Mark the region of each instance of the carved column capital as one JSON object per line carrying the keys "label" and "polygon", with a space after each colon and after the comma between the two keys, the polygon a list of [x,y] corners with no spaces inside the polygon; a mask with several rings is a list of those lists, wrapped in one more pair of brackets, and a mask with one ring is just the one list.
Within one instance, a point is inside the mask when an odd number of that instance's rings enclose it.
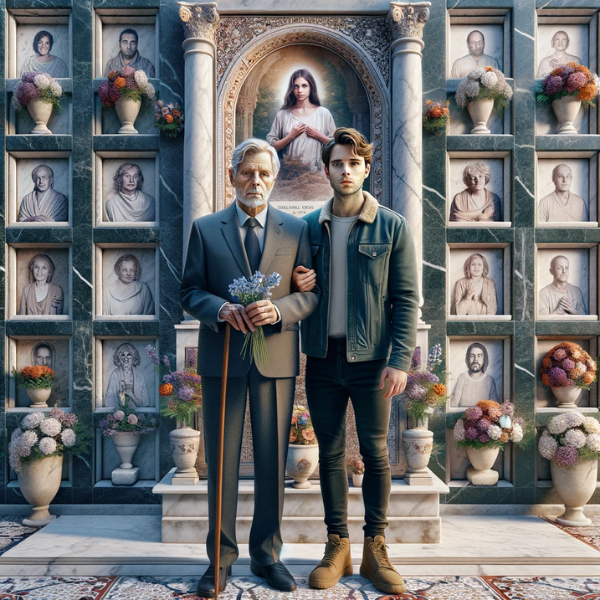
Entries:
{"label": "carved column capital", "polygon": [[424,27],[429,17],[431,2],[391,2],[390,7],[389,18],[392,28],[393,39],[396,40],[403,38],[416,38],[422,40]]}
{"label": "carved column capital", "polygon": [[199,38],[209,41],[214,44],[215,38],[215,33],[220,21],[216,3],[201,3],[179,2],[179,15],[184,24],[186,39],[193,38]]}

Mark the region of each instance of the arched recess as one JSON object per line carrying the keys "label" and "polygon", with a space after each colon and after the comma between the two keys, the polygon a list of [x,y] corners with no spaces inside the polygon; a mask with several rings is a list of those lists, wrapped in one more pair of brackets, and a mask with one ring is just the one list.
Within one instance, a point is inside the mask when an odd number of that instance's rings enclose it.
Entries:
{"label": "arched recess", "polygon": [[236,107],[241,89],[248,75],[273,53],[286,46],[295,45],[313,45],[325,48],[337,54],[351,66],[364,86],[370,105],[371,129],[371,141],[375,144],[371,174],[371,192],[384,206],[390,206],[389,172],[390,164],[390,96],[384,78],[370,57],[353,41],[338,31],[312,23],[290,25],[274,28],[255,38],[238,52],[235,58],[224,72],[217,89],[217,121],[216,210],[224,209],[227,199],[233,198],[233,190],[227,179],[226,170],[230,163],[235,141],[235,129]]}

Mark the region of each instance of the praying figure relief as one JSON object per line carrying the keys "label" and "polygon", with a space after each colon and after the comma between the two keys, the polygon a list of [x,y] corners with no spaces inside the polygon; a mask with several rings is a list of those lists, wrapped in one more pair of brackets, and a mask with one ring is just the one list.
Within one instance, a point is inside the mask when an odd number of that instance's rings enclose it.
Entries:
{"label": "praying figure relief", "polygon": [[549,270],[553,277],[553,282],[540,290],[539,295],[539,315],[588,315],[582,292],[579,287],[573,285],[568,283],[569,275],[569,262],[568,258],[562,255],[557,255],[552,259]]}
{"label": "praying figure relief", "polygon": [[65,222],[68,218],[68,204],[67,197],[61,193],[53,190],[54,180],[54,172],[49,166],[42,164],[34,168],[30,174],[34,183],[34,190],[23,197],[19,206],[18,217],[18,222]]}
{"label": "praying figure relief", "polygon": [[571,168],[566,164],[560,164],[555,166],[552,172],[552,180],[555,186],[555,190],[540,200],[538,207],[538,222],[577,222],[588,221],[588,211],[584,199],[580,196],[570,191],[573,179]]}
{"label": "praying figure relief", "polygon": [[123,163],[118,168],[113,178],[115,195],[106,200],[105,209],[107,220],[111,222],[150,222],[155,221],[155,198],[143,192],[144,177],[141,168],[136,163]]}
{"label": "praying figure relief", "polygon": [[483,163],[471,163],[464,168],[463,175],[463,181],[467,188],[455,195],[450,210],[450,221],[459,222],[484,222],[501,221],[501,198],[484,187],[490,182],[491,172],[490,167]]}
{"label": "praying figure relief", "polygon": [[114,271],[118,279],[108,287],[104,309],[104,315],[155,315],[155,306],[152,293],[148,285],[144,281],[139,281],[142,275],[141,265],[137,257],[132,254],[126,254],[119,257],[114,266]]}
{"label": "praying figure relief", "polygon": [[484,69],[485,67],[489,66],[499,70],[500,68],[497,59],[484,53],[485,45],[485,38],[482,32],[474,30],[468,34],[466,42],[469,53],[455,61],[452,67],[451,74],[451,78],[462,78],[467,76],[470,71],[476,68]]}
{"label": "praying figure relief", "polygon": [[452,406],[475,406],[480,400],[493,400],[499,403],[499,397],[497,392],[495,379],[487,372],[489,365],[489,356],[487,348],[482,343],[476,342],[470,345],[467,349],[465,359],[468,371],[460,374],[457,380],[452,397]]}
{"label": "praying figure relief", "polygon": [[482,254],[473,254],[466,259],[463,268],[465,277],[458,280],[455,285],[454,294],[451,309],[451,315],[497,315],[497,303],[496,288],[494,280],[488,277],[489,273],[489,263]]}
{"label": "praying figure relief", "polygon": [[110,375],[104,402],[104,407],[115,407],[119,405],[120,397],[121,393],[125,392],[129,398],[131,407],[146,407],[150,406],[150,399],[144,374],[139,368],[141,361],[138,350],[130,343],[122,343],[115,351],[113,357],[113,362],[116,368],[112,371]]}
{"label": "praying figure relief", "polygon": [[551,46],[556,52],[542,59],[539,65],[537,76],[539,78],[543,78],[547,76],[556,68],[565,65],[569,62],[574,62],[578,64],[582,64],[581,59],[577,56],[569,54],[566,51],[570,43],[570,39],[566,31],[560,30],[554,33],[551,42]]}
{"label": "praying figure relief", "polygon": [[26,59],[23,64],[20,71],[21,78],[24,73],[36,71],[46,73],[52,77],[57,78],[68,78],[68,72],[67,66],[63,60],[56,56],[50,53],[54,44],[54,39],[51,33],[45,30],[41,30],[35,35],[32,43],[34,54]]}
{"label": "praying figure relief", "polygon": [[37,254],[31,260],[29,264],[29,270],[34,281],[26,286],[22,289],[18,315],[60,315],[63,311],[63,291],[60,286],[51,282],[55,271],[55,265],[51,258],[45,254]]}
{"label": "praying figure relief", "polygon": [[107,77],[108,73],[113,70],[116,71],[126,66],[129,66],[136,70],[140,70],[144,71],[148,78],[155,78],[155,68],[151,61],[141,56],[138,50],[138,34],[136,30],[131,28],[126,28],[120,33],[119,40],[119,46],[120,50],[117,56],[108,60],[104,70],[103,76]]}

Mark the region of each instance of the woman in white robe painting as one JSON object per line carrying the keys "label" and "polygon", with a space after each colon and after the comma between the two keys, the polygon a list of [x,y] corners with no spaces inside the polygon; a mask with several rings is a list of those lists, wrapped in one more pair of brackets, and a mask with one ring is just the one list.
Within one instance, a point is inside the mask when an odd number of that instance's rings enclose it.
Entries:
{"label": "woman in white robe painting", "polygon": [[137,367],[141,364],[140,355],[136,348],[131,343],[124,343],[117,348],[113,356],[113,362],[116,368],[111,372],[108,383],[104,404],[105,407],[117,407],[120,402],[120,394],[125,393],[129,398],[129,405],[135,407],[146,407],[150,406],[150,399],[147,386],[144,375]]}
{"label": "woman in white robe painting", "polygon": [[463,267],[465,277],[460,279],[456,282],[451,310],[451,315],[497,315],[497,299],[495,281],[489,277],[489,264],[483,255],[476,253],[467,258]]}
{"label": "woman in white robe painting", "polygon": [[38,254],[33,257],[29,264],[29,270],[33,277],[34,281],[26,286],[22,289],[19,308],[18,315],[60,315],[63,311],[63,289],[58,285],[51,282],[55,271],[55,264],[47,254]]}
{"label": "woman in white robe painting", "polygon": [[52,49],[54,41],[53,36],[48,31],[42,30],[35,35],[33,42],[33,49],[35,54],[27,58],[24,62],[21,68],[20,75],[22,77],[24,73],[36,71],[45,73],[54,78],[68,78],[68,72],[67,66],[63,60],[50,53]]}
{"label": "woman in white robe painting", "polygon": [[139,260],[133,254],[124,254],[115,262],[114,271],[118,279],[108,287],[105,302],[104,315],[155,315],[155,306],[152,294],[149,287],[145,282],[139,281],[142,271]]}
{"label": "woman in white robe painting", "polygon": [[278,151],[283,151],[284,155],[306,163],[314,172],[322,169],[321,150],[333,135],[336,126],[330,111],[321,105],[318,95],[316,83],[311,73],[306,69],[297,69],[291,76],[289,85],[282,108],[277,113],[266,140]]}

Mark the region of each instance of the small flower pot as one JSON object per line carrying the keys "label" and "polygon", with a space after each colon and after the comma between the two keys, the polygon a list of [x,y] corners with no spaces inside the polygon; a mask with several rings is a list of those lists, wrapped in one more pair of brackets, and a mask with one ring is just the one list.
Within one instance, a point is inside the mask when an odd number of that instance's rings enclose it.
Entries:
{"label": "small flower pot", "polygon": [[575,135],[578,133],[573,123],[578,114],[582,104],[577,95],[565,96],[552,102],[552,107],[559,123],[557,134],[571,135]]}
{"label": "small flower pot", "polygon": [[26,107],[31,117],[36,124],[34,128],[31,132],[32,135],[51,135],[52,133],[47,125],[53,110],[53,104],[42,100],[39,97],[34,99],[30,100]]}
{"label": "small flower pot", "polygon": [[17,473],[19,488],[24,497],[32,506],[32,513],[28,518],[23,520],[23,525],[41,527],[55,520],[56,516],[49,513],[49,505],[56,495],[60,487],[62,475],[63,456],[53,455],[31,462],[21,463],[21,472]]}
{"label": "small flower pot", "polygon": [[467,105],[467,109],[475,127],[471,130],[471,134],[480,135],[488,135],[491,133],[487,126],[487,123],[492,113],[494,104],[494,100],[490,98],[485,98],[481,99],[476,99],[472,101]]}
{"label": "small flower pot", "polygon": [[364,474],[365,473],[361,474],[352,473],[352,478],[353,486],[359,488],[361,488],[363,483]]}
{"label": "small flower pot", "polygon": [[173,484],[190,484],[194,485],[199,480],[195,465],[199,449],[200,441],[200,432],[184,425],[170,432],[170,446],[172,455],[176,468],[173,478]]}
{"label": "small flower pot", "polygon": [[551,389],[557,401],[557,407],[570,409],[577,408],[576,400],[578,399],[581,393],[581,389],[575,386],[568,387],[552,387]]}
{"label": "small flower pot", "polygon": [[135,128],[134,125],[141,108],[141,100],[136,101],[122,96],[116,103],[115,106],[116,111],[122,126],[118,132],[118,134],[138,134],[138,132]]}
{"label": "small flower pot", "polygon": [[131,462],[134,455],[141,440],[141,436],[130,432],[120,432],[113,436],[112,438],[118,453],[121,459],[120,469],[132,469],[133,467]]}
{"label": "small flower pot", "polygon": [[51,394],[51,388],[43,389],[26,388],[27,395],[32,402],[30,406],[32,408],[47,408],[47,401]]}
{"label": "small flower pot", "polygon": [[565,506],[565,512],[555,519],[557,523],[567,526],[592,526],[592,521],[583,514],[583,509],[595,491],[598,473],[598,460],[578,461],[572,468],[559,467],[552,459],[550,463],[553,486]]}
{"label": "small flower pot", "polygon": [[289,444],[286,466],[286,474],[294,480],[292,487],[298,489],[308,489],[312,486],[308,479],[314,472],[318,464],[318,459],[319,455],[318,448],[318,444],[303,445],[299,444]]}
{"label": "small flower pot", "polygon": [[431,456],[433,445],[433,432],[420,428],[418,429],[409,429],[402,432],[402,444],[407,462],[407,473],[418,473],[427,472],[427,467]]}
{"label": "small flower pot", "polygon": [[472,466],[466,471],[467,478],[472,485],[497,485],[499,477],[498,472],[492,469],[498,455],[500,448],[492,444],[491,446],[478,449],[470,447],[466,447],[467,454]]}

